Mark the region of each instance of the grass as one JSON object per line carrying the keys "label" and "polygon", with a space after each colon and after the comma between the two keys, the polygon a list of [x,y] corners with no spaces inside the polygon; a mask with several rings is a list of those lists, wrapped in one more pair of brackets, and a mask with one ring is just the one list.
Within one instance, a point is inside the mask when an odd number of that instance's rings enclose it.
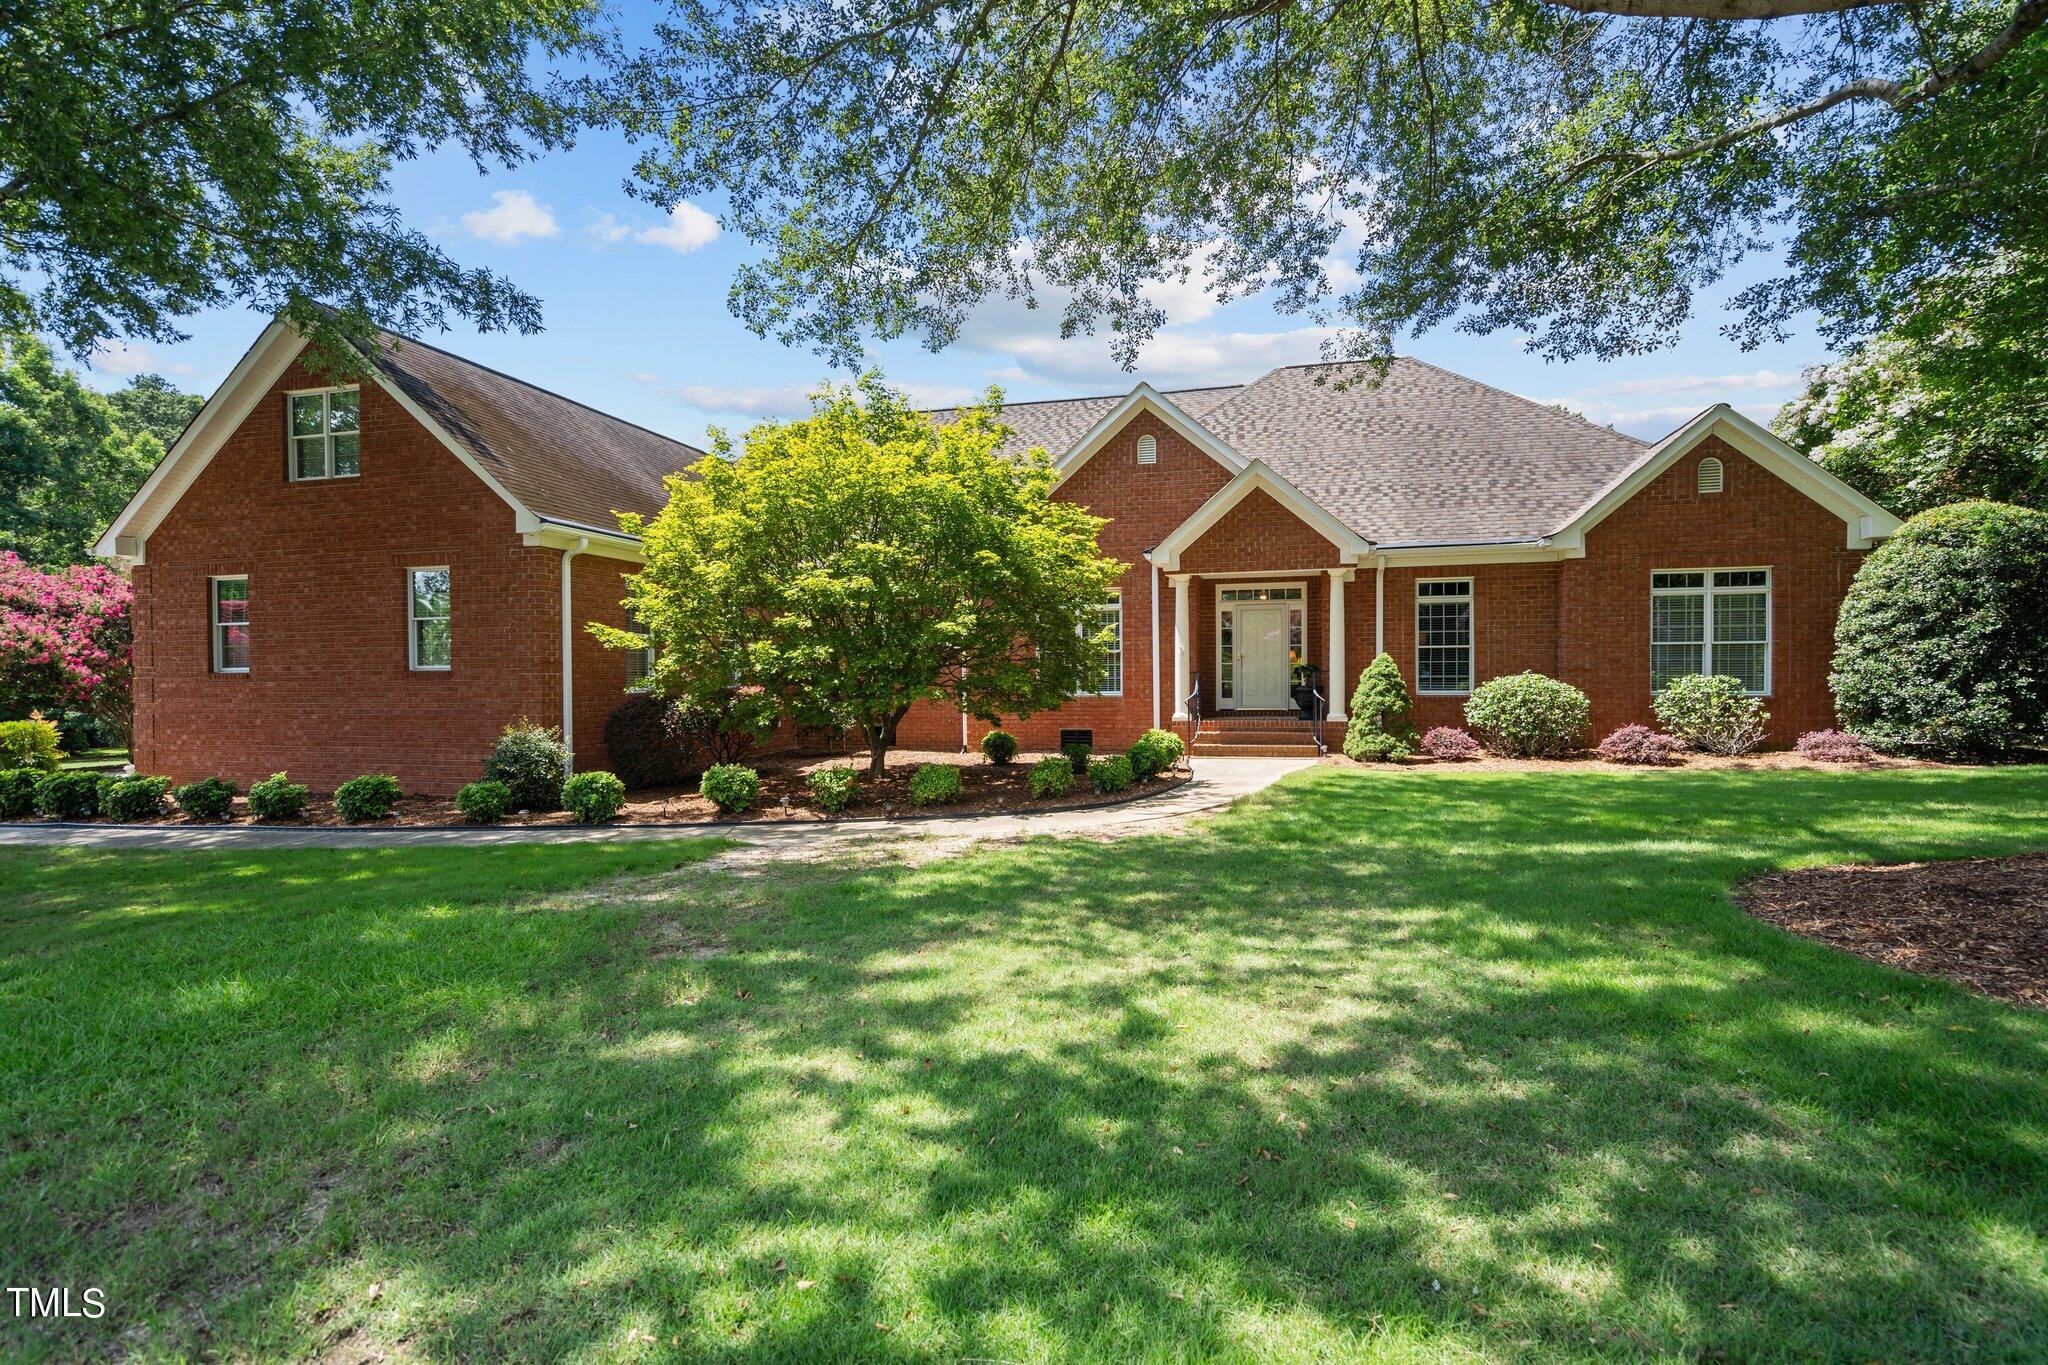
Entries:
{"label": "grass", "polygon": [[2048,1355],[2048,1019],[1834,953],[1745,918],[1725,889],[1765,867],[1996,853],[2048,846],[2048,769],[1539,774],[1317,770],[1299,776],[1184,839],[1043,842],[914,866],[780,869],[752,877],[688,867],[709,845],[210,854],[8,853],[0,867],[0,1238],[8,1282],[104,1286],[106,1321],[0,1322],[0,1355],[241,1356],[370,1353],[448,1358],[1359,1359],[1642,1357],[2027,1360]]}
{"label": "grass", "polygon": [[67,770],[109,770],[123,766],[129,762],[130,756],[128,749],[118,747],[89,748],[67,753],[60,762],[60,768]]}

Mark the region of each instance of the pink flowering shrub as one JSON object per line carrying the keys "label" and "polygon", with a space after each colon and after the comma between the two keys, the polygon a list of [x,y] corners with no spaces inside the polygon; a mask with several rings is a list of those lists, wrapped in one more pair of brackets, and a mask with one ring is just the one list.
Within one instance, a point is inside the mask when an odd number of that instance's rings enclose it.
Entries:
{"label": "pink flowering shrub", "polygon": [[1643,724],[1631,724],[1619,728],[1604,739],[1597,748],[1598,755],[1605,760],[1624,764],[1662,766],[1673,763],[1686,746],[1672,735],[1656,731]]}
{"label": "pink flowering shrub", "polygon": [[1457,727],[1437,726],[1425,733],[1420,742],[1421,752],[1441,760],[1458,760],[1478,757],[1482,746],[1466,731]]}
{"label": "pink flowering shrub", "polygon": [[0,717],[20,717],[35,711],[85,710],[125,725],[130,709],[132,635],[131,620],[132,589],[125,577],[103,566],[75,566],[53,571],[38,570],[9,550],[0,554]]}
{"label": "pink flowering shrub", "polygon": [[1814,761],[1841,763],[1862,763],[1873,759],[1873,751],[1858,735],[1833,729],[1802,733],[1796,743],[1796,750],[1802,756]]}

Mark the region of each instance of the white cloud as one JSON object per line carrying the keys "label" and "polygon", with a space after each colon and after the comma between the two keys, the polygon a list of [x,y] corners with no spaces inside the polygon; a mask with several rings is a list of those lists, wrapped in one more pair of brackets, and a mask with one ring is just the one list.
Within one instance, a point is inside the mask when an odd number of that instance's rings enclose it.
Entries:
{"label": "white cloud", "polygon": [[[1565,398],[1535,398],[1539,402],[1559,404],[1598,424],[1609,426],[1643,439],[1659,439],[1699,414],[1711,402],[1631,408],[1609,403],[1569,397]],[[1738,412],[1767,426],[1781,405],[1779,401],[1731,403]]]}
{"label": "white cloud", "polygon": [[600,244],[615,244],[625,239],[632,231],[630,226],[622,222],[613,213],[605,212],[596,215],[585,229],[586,235],[593,241]]}
{"label": "white cloud", "polygon": [[633,234],[637,242],[664,246],[681,253],[688,253],[707,245],[719,235],[720,227],[714,216],[684,200],[671,209],[667,224],[643,228]]}
{"label": "white cloud", "polygon": [[473,236],[509,245],[526,238],[549,238],[558,235],[559,227],[551,208],[537,202],[531,193],[522,190],[492,192],[493,208],[461,214],[461,226]]}
{"label": "white cloud", "polygon": [[1033,310],[1011,300],[984,305],[963,327],[959,342],[970,348],[999,356],[1010,362],[990,371],[990,377],[1004,383],[1051,382],[1097,392],[1123,392],[1142,379],[1165,389],[1242,382],[1276,366],[1320,360],[1324,342],[1336,334],[1332,328],[1310,326],[1270,333],[1163,327],[1140,349],[1135,370],[1126,372],[1112,357],[1108,340],[1098,334],[1061,338],[1056,303]]}
{"label": "white cloud", "polygon": [[753,418],[790,417],[809,413],[808,389],[799,386],[745,387],[698,385],[668,386],[666,392],[686,406],[707,414],[744,416]]}
{"label": "white cloud", "polygon": [[1578,390],[1578,396],[1590,399],[1636,395],[1663,396],[1696,395],[1726,395],[1731,393],[1793,389],[1801,385],[1800,375],[1763,369],[1754,372],[1722,375],[1675,375],[1623,380]]}
{"label": "white cloud", "polygon": [[162,359],[149,347],[117,339],[111,339],[96,346],[86,358],[92,369],[106,374],[128,376],[152,373],[189,376],[197,373],[196,367],[186,363]]}

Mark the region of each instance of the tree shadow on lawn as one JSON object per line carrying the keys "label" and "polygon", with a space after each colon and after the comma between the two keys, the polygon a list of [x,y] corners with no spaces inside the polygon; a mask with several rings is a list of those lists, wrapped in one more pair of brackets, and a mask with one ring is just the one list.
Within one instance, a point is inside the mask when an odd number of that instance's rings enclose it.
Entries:
{"label": "tree shadow on lawn", "polygon": [[[118,1075],[166,1058],[172,1073],[132,1082],[145,1109],[115,1139],[31,1160],[51,1186],[28,1217],[29,1276],[57,1280],[115,1257],[130,1297],[156,1300],[152,1342],[248,1354],[364,1344],[449,1356],[1137,1357],[1515,1354],[2018,1357],[2048,1349],[2048,1020],[1827,951],[1741,916],[1725,888],[1761,867],[2005,851],[2048,843],[2048,773],[1450,775],[1312,772],[1182,838],[1045,842],[925,865],[687,879],[634,931],[643,907],[603,900],[288,916],[254,943],[240,896],[97,943],[75,927],[68,943]],[[231,1053],[226,1119],[177,1073],[199,1043]],[[25,1108],[46,1134],[66,1107],[44,1084]],[[95,1340],[75,1323],[41,1340],[63,1354]],[[152,1045],[148,1019],[189,1011]],[[138,959],[176,970],[135,980]]]}

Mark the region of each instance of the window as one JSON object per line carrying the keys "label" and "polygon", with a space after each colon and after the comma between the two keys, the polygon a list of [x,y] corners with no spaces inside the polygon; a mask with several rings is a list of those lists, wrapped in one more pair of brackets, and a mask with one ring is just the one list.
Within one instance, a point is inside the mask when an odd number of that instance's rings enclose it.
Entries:
{"label": "window", "polygon": [[1123,669],[1122,604],[1119,597],[1098,605],[1085,614],[1079,628],[1084,635],[1094,635],[1106,629],[1112,633],[1102,683],[1094,689],[1086,689],[1078,695],[1120,696],[1122,692]]}
{"label": "window", "polygon": [[217,673],[247,673],[250,668],[249,586],[247,576],[211,578],[210,605],[213,669]]}
{"label": "window", "polygon": [[1137,443],[1137,463],[1141,465],[1151,465],[1157,462],[1157,445],[1155,437],[1149,434],[1140,437]]}
{"label": "window", "polygon": [[1707,456],[1700,461],[1697,474],[1697,489],[1700,494],[1716,494],[1723,491],[1724,481],[1724,468],[1721,460],[1715,457]]}
{"label": "window", "polygon": [[1471,579],[1418,581],[1416,589],[1417,692],[1426,695],[1461,695],[1471,692],[1473,671],[1473,596]]}
{"label": "window", "polygon": [[288,395],[289,475],[294,482],[357,476],[360,462],[359,389],[349,388]]}
{"label": "window", "polygon": [[1768,569],[1741,569],[1653,573],[1651,612],[1651,687],[1657,691],[1674,677],[1691,674],[1726,675],[1739,678],[1750,695],[1766,695],[1770,687],[1769,621],[1770,617],[1770,577]]}
{"label": "window", "polygon": [[444,670],[451,668],[451,624],[452,606],[450,572],[446,566],[409,569],[409,633],[410,667],[416,670]]}
{"label": "window", "polygon": [[[649,691],[651,686],[650,679],[654,668],[655,650],[651,642],[641,648],[627,651],[627,691],[636,693]],[[635,611],[629,605],[626,610],[627,630],[644,633],[645,626]]]}

